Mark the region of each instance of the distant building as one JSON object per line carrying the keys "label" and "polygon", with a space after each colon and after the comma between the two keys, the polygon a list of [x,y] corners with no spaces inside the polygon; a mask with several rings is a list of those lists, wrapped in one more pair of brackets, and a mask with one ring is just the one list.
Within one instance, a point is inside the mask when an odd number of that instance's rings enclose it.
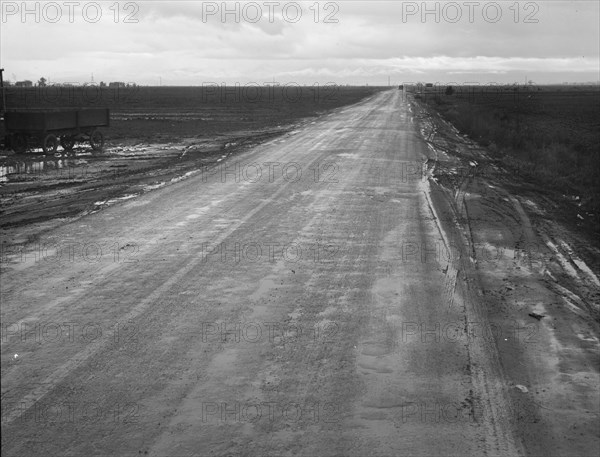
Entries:
{"label": "distant building", "polygon": [[32,87],[33,85],[32,81],[28,80],[23,80],[25,81],[17,81],[15,84],[16,87]]}
{"label": "distant building", "polygon": [[426,83],[426,86],[424,86],[428,88],[433,87],[433,83]]}
{"label": "distant building", "polygon": [[126,83],[122,82],[110,82],[108,86],[110,88],[121,88],[126,87]]}

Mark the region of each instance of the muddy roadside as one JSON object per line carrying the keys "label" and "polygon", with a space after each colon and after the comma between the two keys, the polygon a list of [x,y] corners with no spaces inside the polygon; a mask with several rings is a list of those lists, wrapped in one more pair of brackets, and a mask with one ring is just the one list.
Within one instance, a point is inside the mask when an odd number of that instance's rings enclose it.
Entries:
{"label": "muddy roadside", "polygon": [[[579,207],[576,200],[569,201],[556,190],[542,187],[504,169],[488,150],[463,135],[427,107],[413,100],[411,107],[423,137],[429,144],[431,154],[422,168],[431,185],[432,200],[440,209],[441,225],[450,232],[460,232],[467,249],[461,252],[466,259],[451,258],[461,250],[450,250],[448,256],[457,266],[459,284],[475,297],[475,305],[485,319],[480,323],[465,323],[465,331],[471,338],[484,337],[497,355],[503,382],[501,388],[509,399],[511,411],[507,412],[527,452],[532,455],[594,455],[600,448],[600,441],[597,432],[600,421],[600,279],[600,250],[593,229],[577,217]],[[472,361],[470,371],[477,374],[479,366]],[[486,398],[475,398],[474,402],[485,402]]]}
{"label": "muddy roadside", "polygon": [[[151,130],[145,138],[123,138],[107,141],[102,152],[95,152],[87,145],[78,145],[70,155],[60,149],[58,153],[48,157],[36,150],[23,154],[16,154],[11,151],[1,151],[0,156],[0,229],[3,245],[14,249],[38,239],[41,235],[57,226],[117,203],[157,189],[199,173],[215,173],[214,168],[220,164],[235,167],[236,157],[248,149],[269,141],[282,141],[303,125],[314,121],[314,116],[281,125],[268,126],[254,130],[239,130],[209,135],[199,135],[165,139],[151,135]],[[3,251],[3,256],[11,254]]]}

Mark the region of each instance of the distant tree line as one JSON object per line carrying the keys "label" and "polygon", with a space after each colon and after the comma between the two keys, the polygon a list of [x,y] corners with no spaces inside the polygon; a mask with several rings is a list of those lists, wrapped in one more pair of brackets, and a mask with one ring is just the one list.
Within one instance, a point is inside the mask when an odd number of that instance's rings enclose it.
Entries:
{"label": "distant tree line", "polygon": [[[49,84],[47,79],[45,77],[41,77],[35,84],[30,80],[26,80],[16,81],[14,83],[9,80],[4,81],[4,85],[8,87],[12,86],[17,87],[46,87],[50,85],[55,86],[69,87],[72,86],[82,86],[95,85],[95,83],[85,83],[81,84],[77,83],[55,83]],[[127,83],[118,81],[110,82],[108,84],[102,81],[97,85],[102,88],[126,88],[137,87],[137,83]]]}

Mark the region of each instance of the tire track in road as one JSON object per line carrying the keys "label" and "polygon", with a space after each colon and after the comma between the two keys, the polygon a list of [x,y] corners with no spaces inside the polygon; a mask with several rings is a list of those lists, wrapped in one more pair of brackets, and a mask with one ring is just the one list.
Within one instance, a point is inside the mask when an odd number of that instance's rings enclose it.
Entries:
{"label": "tire track in road", "polygon": [[[446,286],[445,291],[452,290],[452,294],[445,293],[449,307],[459,303],[464,307],[465,329],[467,336],[470,331],[470,323],[487,323],[484,307],[480,302],[483,295],[477,282],[477,273],[474,267],[476,256],[472,229],[465,197],[468,182],[465,178],[458,187],[455,196],[450,196],[448,192],[434,181],[433,175],[429,173],[424,191],[427,196],[428,205],[434,215],[434,219],[448,252],[455,246],[459,247],[461,252],[455,266],[451,260],[447,266]],[[518,439],[511,419],[507,413],[511,410],[511,400],[507,392],[505,378],[500,361],[497,346],[488,338],[472,338],[468,337],[469,368],[474,392],[472,411],[476,419],[485,425],[485,455],[513,456],[526,454],[523,445]],[[437,215],[436,207],[441,207],[453,214],[453,224],[443,228],[442,221]],[[437,158],[437,150],[431,134],[425,141],[433,147]],[[432,185],[437,189],[436,195],[441,195],[436,200],[437,205],[432,202]],[[456,243],[451,242],[446,230],[453,232],[452,240],[458,238]],[[458,281],[461,271],[463,281]],[[464,221],[464,225],[457,222]]]}
{"label": "tire track in road", "polygon": [[[508,403],[494,347],[481,342],[446,341],[432,346],[418,337],[404,345],[402,322],[426,323],[428,329],[445,320],[486,322],[476,284],[462,280],[475,277],[471,257],[462,249],[460,259],[405,262],[402,254],[403,242],[438,243],[452,252],[455,246],[471,246],[454,227],[464,214],[456,213],[447,228],[440,211],[457,211],[451,196],[432,192],[434,181],[399,183],[396,178],[382,175],[402,168],[427,149],[406,115],[407,105],[399,100],[397,91],[389,91],[342,115],[329,117],[298,137],[258,148],[249,157],[288,158],[301,157],[309,165],[335,156],[350,169],[339,186],[326,185],[313,192],[291,183],[275,182],[276,190],[261,186],[224,186],[161,218],[154,237],[164,231],[176,244],[178,235],[195,235],[184,245],[185,257],[168,256],[168,261],[144,271],[131,269],[121,286],[142,273],[145,280],[124,303],[110,302],[109,312],[121,312],[117,305],[133,306],[122,318],[147,323],[148,333],[154,333],[136,359],[119,356],[106,373],[90,371],[85,362],[95,356],[107,365],[112,359],[106,338],[96,341],[52,371],[39,388],[28,390],[22,400],[28,408],[42,400],[60,397],[60,385],[81,387],[75,400],[110,396],[109,389],[130,391],[128,400],[140,402],[149,412],[134,431],[115,428],[113,436],[101,436],[95,424],[82,424],[74,440],[70,430],[59,429],[52,443],[67,450],[116,449],[124,453],[147,452],[163,455],[181,450],[219,454],[390,455],[463,453],[520,454],[504,409]],[[212,268],[204,266],[199,243],[208,238],[210,246],[268,235],[276,241],[332,240],[348,249],[333,261],[292,271],[282,262],[232,268],[224,262]],[[345,334],[329,345],[300,345],[284,351],[276,344],[241,345],[228,334],[210,347],[198,338],[200,325],[207,320],[227,324],[276,318],[309,327],[314,323],[340,322]],[[340,405],[337,423],[278,423],[201,422],[202,402],[236,401],[243,404],[264,399],[284,402],[314,400]],[[428,421],[414,415],[412,424],[402,420],[408,408],[460,402],[458,414],[468,413],[468,399],[478,402],[470,411],[484,426],[476,427],[468,417],[462,422]],[[26,411],[15,408],[6,417],[14,435],[8,443],[14,450],[28,433],[47,438],[55,429],[23,430],[15,420]],[[185,199],[198,179],[181,185],[179,192],[157,191],[163,196],[144,208],[156,210]],[[227,194],[219,205],[202,213],[208,200],[220,192]],[[159,223],[138,213],[131,219],[147,227]],[[76,309],[81,312],[99,300],[91,297]],[[94,377],[85,387],[78,383]],[[219,221],[209,219],[216,212]]]}
{"label": "tire track in road", "polygon": [[[166,431],[151,448],[150,455],[165,455],[171,449],[194,450],[194,444],[199,442],[198,436],[177,434],[178,428],[190,424],[201,407],[200,399],[221,400],[250,399],[254,402],[266,401],[279,405],[293,401],[300,402],[318,399],[318,405],[332,405],[329,395],[331,377],[339,374],[331,372],[329,364],[314,365],[331,354],[330,344],[323,344],[318,340],[296,349],[294,345],[285,350],[286,365],[264,362],[259,366],[247,367],[255,349],[231,343],[226,345],[227,365],[223,364],[220,356],[215,357],[206,371],[203,382],[189,392],[178,406],[182,413],[171,420]],[[352,254],[339,252],[334,261],[320,262],[308,269],[295,269],[293,286],[283,285],[285,268],[279,262],[270,268],[255,292],[251,294],[252,310],[250,315],[244,314],[244,321],[273,321],[273,314],[285,308],[288,317],[284,320],[303,329],[323,328],[328,318],[338,322],[339,311],[345,317],[349,316],[348,311],[342,311],[343,304],[356,296],[356,271],[360,271],[363,259]],[[323,160],[328,157],[337,162],[336,155],[343,164],[350,165],[342,176],[339,183],[314,192],[314,200],[306,207],[302,207],[303,215],[285,219],[278,223],[269,223],[274,237],[292,223],[300,224],[300,230],[294,233],[294,243],[303,246],[305,242],[320,242],[322,237],[341,247],[345,240],[339,237],[346,234],[345,227],[349,224],[359,233],[361,226],[352,219],[354,207],[363,207],[371,198],[361,189],[356,189],[357,177],[363,175],[371,160],[360,160],[360,156],[349,156],[344,148],[339,148],[339,138],[329,138],[328,143],[314,160]],[[239,436],[238,440],[244,440],[259,428],[269,430],[270,437],[254,436],[251,443],[257,455],[279,455],[286,448],[284,423],[279,419],[262,425],[246,424],[243,428],[235,421],[231,424],[205,424],[203,433],[210,445],[227,440],[229,435]],[[236,367],[243,367],[252,372],[253,383],[236,385],[239,390],[232,399],[232,394],[215,387],[221,383],[221,377],[236,377]],[[263,379],[289,386],[290,380],[302,379],[303,383],[279,392],[276,388],[263,390],[260,383]],[[281,348],[274,343],[262,349],[260,354],[269,354],[268,359],[281,356]],[[294,292],[293,309],[286,309],[287,292]],[[306,374],[306,367],[310,367],[315,370]],[[351,331],[347,336],[354,337]]]}
{"label": "tire track in road", "polygon": [[[3,424],[9,424],[24,414],[47,394],[51,391],[73,371],[82,365],[95,354],[108,346],[111,342],[110,337],[103,336],[102,339],[97,339],[74,357],[57,369],[42,382],[41,386],[25,395],[18,403],[28,405],[24,408],[19,407],[6,411],[3,420]],[[180,269],[124,316],[122,320],[126,322],[133,321],[149,309],[164,294],[195,268],[203,262],[203,257],[193,259]],[[232,233],[266,206],[270,204],[282,193],[286,190],[287,186],[283,186],[268,199],[263,201],[215,240],[216,245],[225,241]]]}
{"label": "tire track in road", "polygon": [[[474,392],[474,409],[475,417],[482,422],[486,430],[486,455],[501,455],[512,456],[525,454],[523,446],[516,437],[512,421],[508,414],[511,409],[511,400],[507,393],[506,384],[497,348],[490,338],[469,338],[467,346],[469,354],[471,376]],[[454,244],[462,247],[462,254],[458,262],[463,273],[463,281],[456,281],[453,297],[447,297],[452,303],[457,302],[464,305],[466,333],[470,332],[469,325],[473,323],[484,323],[488,320],[480,300],[483,295],[477,282],[465,280],[470,278],[476,281],[477,274],[473,266],[471,254],[465,255],[464,248],[473,245],[469,226],[462,229],[456,225],[455,230],[461,239],[460,243]],[[458,213],[462,220],[468,221],[468,217]],[[445,228],[439,225],[440,231],[444,232]],[[466,208],[463,202],[461,206],[464,212]],[[449,202],[441,203],[451,207]],[[452,271],[449,265],[448,272]]]}
{"label": "tire track in road", "polygon": [[[75,370],[85,364],[90,358],[110,345],[112,341],[108,333],[104,333],[102,337],[93,341],[83,350],[56,369],[40,383],[38,387],[34,388],[15,402],[16,407],[3,409],[2,425],[9,425],[22,416],[54,389]],[[168,291],[187,275],[205,261],[201,255],[194,257],[151,293],[144,298],[126,314],[120,320],[126,322],[134,321],[151,308]],[[213,240],[212,245],[217,246],[222,243],[249,220],[264,208],[271,204],[294,183],[280,178],[280,184],[277,190],[244,215]],[[99,271],[109,276],[118,273],[118,264],[111,264]],[[330,133],[331,127],[319,132],[318,138],[326,137]],[[65,300],[59,299],[50,304],[47,308],[60,303]],[[28,316],[19,322],[25,322],[36,317]],[[313,160],[318,160],[318,154]],[[69,298],[73,300],[78,296]]]}

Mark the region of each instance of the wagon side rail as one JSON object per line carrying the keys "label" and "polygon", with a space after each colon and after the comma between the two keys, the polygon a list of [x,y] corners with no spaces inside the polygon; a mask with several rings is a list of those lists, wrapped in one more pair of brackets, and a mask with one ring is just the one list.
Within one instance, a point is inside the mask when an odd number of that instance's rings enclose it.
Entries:
{"label": "wagon side rail", "polygon": [[13,148],[18,152],[25,152],[29,144],[33,142],[39,143],[45,153],[56,153],[60,137],[60,143],[66,151],[71,151],[77,141],[88,141],[94,150],[101,150],[104,143],[104,137],[98,127],[108,127],[110,123],[110,112],[108,108],[94,108],[90,109],[68,110],[42,110],[20,111],[8,111],[5,115],[6,132],[10,137]]}

